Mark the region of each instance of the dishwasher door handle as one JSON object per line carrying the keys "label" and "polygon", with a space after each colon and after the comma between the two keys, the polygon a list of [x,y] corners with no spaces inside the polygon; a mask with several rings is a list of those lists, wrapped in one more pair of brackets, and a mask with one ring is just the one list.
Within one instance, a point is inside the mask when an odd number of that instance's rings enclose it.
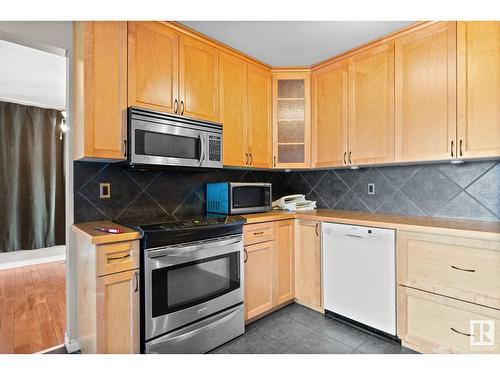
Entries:
{"label": "dishwasher door handle", "polygon": [[365,238],[365,237],[361,235],[351,234],[344,234],[347,236],[357,238]]}

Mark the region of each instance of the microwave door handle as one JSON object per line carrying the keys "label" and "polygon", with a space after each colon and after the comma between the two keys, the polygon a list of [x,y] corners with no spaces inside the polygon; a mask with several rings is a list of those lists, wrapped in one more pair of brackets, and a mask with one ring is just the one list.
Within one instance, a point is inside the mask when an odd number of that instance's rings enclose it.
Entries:
{"label": "microwave door handle", "polygon": [[199,146],[198,144],[200,156],[198,164],[200,167],[203,162],[205,149],[204,144],[204,140],[200,133],[199,135],[198,133]]}

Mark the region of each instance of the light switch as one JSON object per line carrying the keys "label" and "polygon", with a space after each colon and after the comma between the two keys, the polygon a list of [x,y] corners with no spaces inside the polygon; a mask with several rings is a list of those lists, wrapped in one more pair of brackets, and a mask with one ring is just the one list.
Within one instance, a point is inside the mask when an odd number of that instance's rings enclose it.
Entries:
{"label": "light switch", "polygon": [[375,184],[373,183],[369,183],[368,186],[368,195],[374,195],[375,193]]}
{"label": "light switch", "polygon": [[111,198],[111,190],[110,183],[100,183],[100,193],[99,195],[101,199],[104,199]]}

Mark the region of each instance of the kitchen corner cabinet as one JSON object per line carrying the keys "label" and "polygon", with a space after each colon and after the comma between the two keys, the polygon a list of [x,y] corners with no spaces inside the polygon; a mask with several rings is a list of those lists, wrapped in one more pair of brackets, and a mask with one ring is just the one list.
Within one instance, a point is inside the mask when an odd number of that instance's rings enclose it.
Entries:
{"label": "kitchen corner cabinet", "polygon": [[[125,227],[125,233],[116,235],[105,235],[93,229],[97,225],[105,223],[86,223],[73,226],[76,241],[75,247],[78,293],[77,297],[78,325],[77,339],[82,353],[103,354],[132,354],[139,353],[139,326],[139,279],[139,234]],[[106,225],[112,224],[107,221]]]}
{"label": "kitchen corner cabinet", "polygon": [[321,270],[321,252],[320,229],[320,221],[299,220],[297,221],[296,234],[295,265],[295,297],[297,302],[319,311],[322,311]]}
{"label": "kitchen corner cabinet", "polygon": [[[396,162],[413,162],[429,160],[444,160],[454,158],[456,154],[456,48],[456,22],[439,22],[405,35],[395,40],[395,89],[396,153]],[[479,98],[487,98],[481,94]]]}
{"label": "kitchen corner cabinet", "polygon": [[390,163],[394,161],[394,42],[389,42],[365,50],[349,58],[348,64],[349,98],[348,103],[349,139],[346,160],[348,164],[359,165],[382,163]]}
{"label": "kitchen corner cabinet", "polygon": [[129,63],[128,78],[129,82],[128,101],[129,106],[137,106],[194,118],[210,121],[218,121],[218,50],[214,47],[199,40],[182,34],[160,22],[149,22],[128,22],[128,53]]}
{"label": "kitchen corner cabinet", "polygon": [[312,148],[312,167],[332,167],[345,165],[345,154],[348,149],[348,94],[347,59],[345,59],[314,71],[312,75],[312,111],[313,125]]}
{"label": "kitchen corner cabinet", "polygon": [[86,22],[74,22],[74,42],[73,84],[73,107],[72,116],[74,140],[74,159],[105,159],[111,161],[117,161],[125,159],[127,132],[127,22]]}
{"label": "kitchen corner cabinet", "polygon": [[457,65],[458,88],[457,97],[458,108],[457,147],[456,152],[459,157],[500,157],[500,22],[496,21],[488,22],[457,22],[457,54],[458,58]]}
{"label": "kitchen corner cabinet", "polygon": [[310,138],[311,134],[310,123],[310,72],[282,72],[284,73],[273,73],[273,166],[279,168],[302,168],[310,166]]}

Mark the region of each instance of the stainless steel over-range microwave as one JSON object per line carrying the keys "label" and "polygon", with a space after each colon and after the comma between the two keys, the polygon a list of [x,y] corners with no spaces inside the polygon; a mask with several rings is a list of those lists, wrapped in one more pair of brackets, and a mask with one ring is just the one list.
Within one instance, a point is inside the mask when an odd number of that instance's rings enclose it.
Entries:
{"label": "stainless steel over-range microwave", "polygon": [[145,165],[191,167],[208,168],[222,168],[223,164],[222,153],[223,146],[222,131],[222,124],[204,121],[134,107],[130,107],[128,111],[128,130],[127,163],[131,165]]}

